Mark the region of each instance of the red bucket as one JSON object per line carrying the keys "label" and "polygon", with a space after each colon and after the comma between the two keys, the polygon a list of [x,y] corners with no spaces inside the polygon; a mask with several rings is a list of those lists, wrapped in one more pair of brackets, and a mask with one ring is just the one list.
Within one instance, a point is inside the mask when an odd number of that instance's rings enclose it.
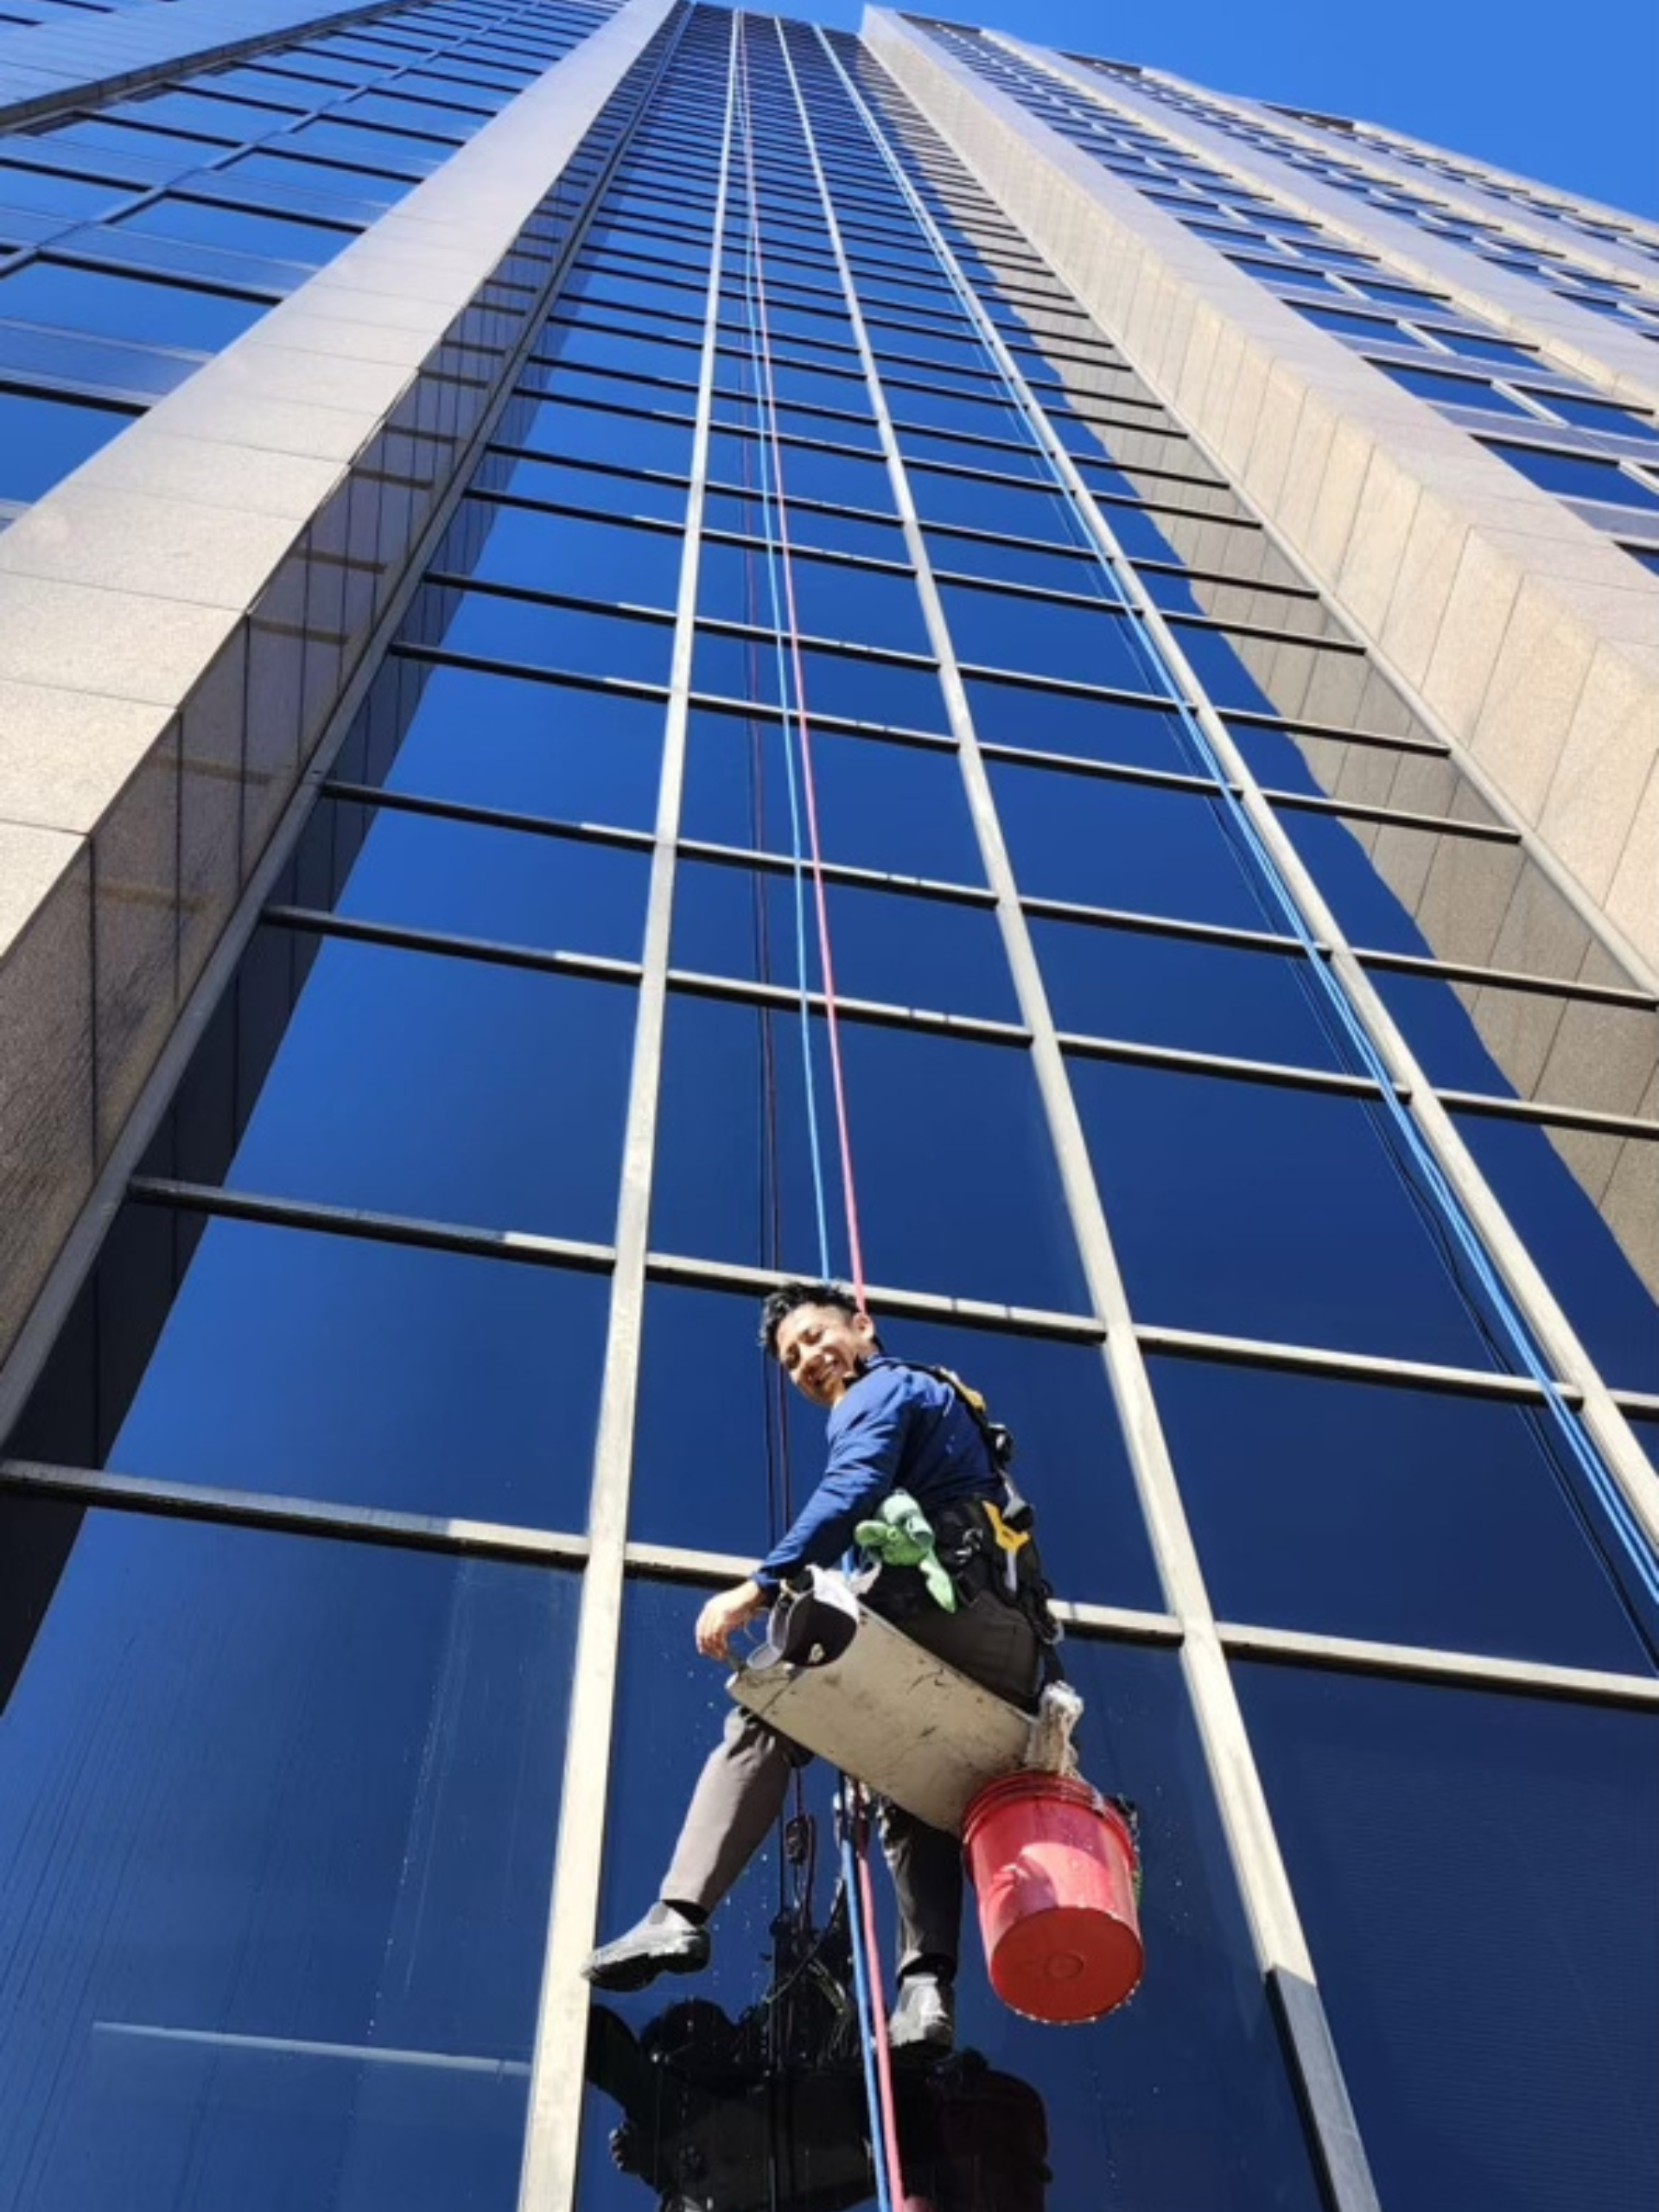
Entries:
{"label": "red bucket", "polygon": [[988,1784],[969,1803],[963,1823],[964,1853],[978,1898],[981,1929],[991,1983],[1002,2001],[1025,2017],[1055,2024],[1093,2021],[1124,2002],[1139,1985],[1144,1958],[1135,1898],[1135,1848],[1128,1820],[1086,1783],[1052,1774],[1020,1771]]}

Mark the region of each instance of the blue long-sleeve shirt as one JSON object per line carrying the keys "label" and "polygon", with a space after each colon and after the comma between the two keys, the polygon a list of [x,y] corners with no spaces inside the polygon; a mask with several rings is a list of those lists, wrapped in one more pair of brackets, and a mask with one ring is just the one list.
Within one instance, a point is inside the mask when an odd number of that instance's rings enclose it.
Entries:
{"label": "blue long-sleeve shirt", "polygon": [[931,1517],[937,1509],[962,1498],[1000,1496],[1002,1485],[974,1416],[947,1384],[899,1361],[877,1357],[832,1409],[827,1425],[828,1461],[824,1474],[788,1532],[757,1569],[753,1580],[768,1594],[807,1565],[832,1566],[849,1547],[857,1522],[875,1516],[884,1498],[897,1487],[908,1491]]}

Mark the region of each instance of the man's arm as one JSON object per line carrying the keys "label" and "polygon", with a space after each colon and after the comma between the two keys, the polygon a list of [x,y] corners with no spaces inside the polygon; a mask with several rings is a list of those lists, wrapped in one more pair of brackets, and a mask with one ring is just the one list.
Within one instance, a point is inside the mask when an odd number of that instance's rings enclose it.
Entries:
{"label": "man's arm", "polygon": [[847,1550],[859,1520],[873,1516],[893,1486],[916,1398],[909,1370],[882,1368],[859,1381],[831,1417],[829,1458],[824,1475],[786,1535],[756,1570],[753,1584],[770,1598],[782,1583],[808,1565],[830,1566]]}

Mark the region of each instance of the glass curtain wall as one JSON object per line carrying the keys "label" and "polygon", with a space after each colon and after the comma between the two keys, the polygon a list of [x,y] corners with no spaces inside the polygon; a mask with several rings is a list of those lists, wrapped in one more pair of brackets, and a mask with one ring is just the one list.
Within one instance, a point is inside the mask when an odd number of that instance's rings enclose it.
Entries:
{"label": "glass curtain wall", "polygon": [[423,0],[423,5],[364,10],[365,20],[263,49],[251,60],[179,72],[135,93],[73,105],[0,135],[0,527],[326,264],[613,11],[611,0]]}
{"label": "glass curtain wall", "polygon": [[[976,32],[931,22],[923,26],[943,47],[1110,172],[1122,177],[1315,325],[1349,345],[1406,389],[1436,405],[1501,459],[1599,527],[1659,551],[1659,480],[1653,475],[1659,432],[1650,414],[1612,404],[1585,379],[1557,368],[1535,347],[1307,218],[1110,106],[1105,73],[1099,103],[1072,82],[1014,54]],[[1214,124],[1214,116],[1166,91],[1165,100]]]}
{"label": "glass curtain wall", "polygon": [[[801,868],[817,816],[864,1256],[893,1348],[962,1369],[1013,1426],[1070,1624],[1090,1777],[1140,1807],[1150,1974],[1128,2012],[1087,2031],[1040,2030],[997,2005],[968,1945],[958,2067],[904,2091],[907,2171],[942,2208],[1312,2212],[1329,2199],[1330,2120],[1256,1937],[1264,1912],[1304,1936],[1388,2212],[1637,2212],[1659,2172],[1641,2120],[1656,2054],[1656,1615],[1640,1570],[1421,1183],[1218,772],[1146,647],[1145,604],[1164,610],[1246,764],[1421,1051],[1548,1274],[1632,1411],[1655,1410],[1651,1278],[1611,1186],[1653,1160],[1653,1005],[1606,976],[1534,873],[1118,354],[853,40],[699,7],[597,201],[577,255],[7,1451],[7,1705],[0,1720],[0,2075],[13,2101],[0,2167],[19,2212],[254,2203],[508,2207],[530,2104],[536,2209],[869,2202],[862,2081],[836,2016],[782,2005],[792,1942],[834,1943],[825,1783],[722,1911],[707,1979],[594,2006],[542,1967],[591,1940],[592,1904],[551,1872],[596,1847],[606,1926],[644,1907],[725,1695],[690,1638],[701,1596],[760,1554],[817,1473],[817,1421],[790,1417],[753,1345],[755,1294],[780,1270],[848,1269],[822,963]],[[1644,1088],[1618,1113],[1575,1103],[1610,1034]],[[1523,1083],[1505,1057],[1538,1009],[1560,1047]],[[1239,1849],[1238,1792],[1265,1793],[1265,1855]],[[1086,549],[1079,501],[1109,522],[1117,562]],[[586,2070],[579,2142],[548,2150]]]}

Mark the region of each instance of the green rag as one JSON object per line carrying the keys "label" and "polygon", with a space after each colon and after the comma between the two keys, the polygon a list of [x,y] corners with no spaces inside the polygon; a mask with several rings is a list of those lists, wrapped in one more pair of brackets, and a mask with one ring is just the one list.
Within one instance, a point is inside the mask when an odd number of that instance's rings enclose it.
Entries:
{"label": "green rag", "polygon": [[937,1555],[933,1530],[918,1503],[906,1491],[896,1489],[883,1501],[879,1517],[860,1522],[854,1532],[857,1544],[883,1566],[918,1567],[930,1595],[947,1613],[955,1611],[958,1602],[953,1581]]}

